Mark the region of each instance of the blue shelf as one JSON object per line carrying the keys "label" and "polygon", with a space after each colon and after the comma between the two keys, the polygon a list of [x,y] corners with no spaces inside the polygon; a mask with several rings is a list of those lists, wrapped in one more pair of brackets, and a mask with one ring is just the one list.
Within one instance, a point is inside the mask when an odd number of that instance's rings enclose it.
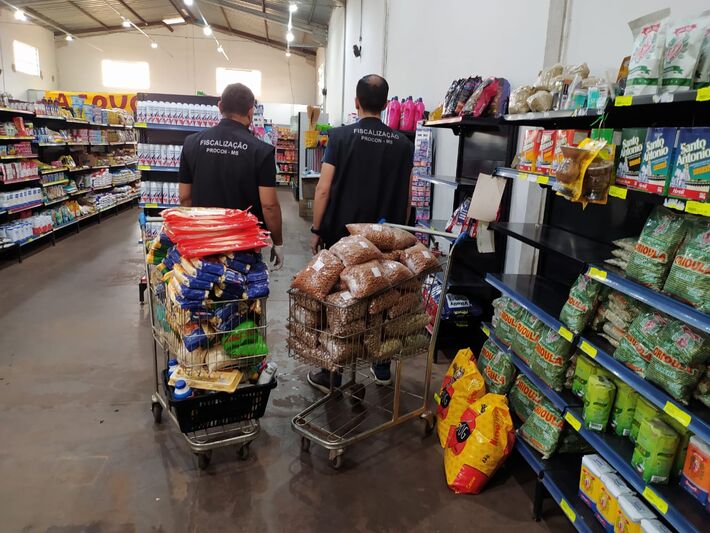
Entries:
{"label": "blue shelf", "polygon": [[[631,466],[631,459],[633,452],[633,443],[626,438],[604,433],[589,431],[582,426],[577,430],[580,434],[638,493],[650,503],[652,508],[656,511],[677,530],[682,532],[701,531],[707,531],[708,515],[701,504],[679,486],[675,480],[671,480],[671,485],[647,485],[636,470]],[[577,420],[582,421],[582,413],[580,408],[573,408],[568,413],[573,415]]]}
{"label": "blue shelf", "polygon": [[179,167],[171,167],[157,166],[141,165],[137,165],[137,169],[143,171],[152,171],[171,172],[175,172],[175,173],[179,172]]}
{"label": "blue shelf", "polygon": [[607,267],[590,266],[587,272],[589,276],[597,281],[644,303],[706,333],[710,333],[710,316],[692,307],[659,292],[644,286]]}
{"label": "blue shelf", "polygon": [[166,124],[146,123],[134,123],[134,128],[153,130],[165,130],[178,131],[197,132],[202,131],[208,129],[208,127],[192,126],[170,125]]}

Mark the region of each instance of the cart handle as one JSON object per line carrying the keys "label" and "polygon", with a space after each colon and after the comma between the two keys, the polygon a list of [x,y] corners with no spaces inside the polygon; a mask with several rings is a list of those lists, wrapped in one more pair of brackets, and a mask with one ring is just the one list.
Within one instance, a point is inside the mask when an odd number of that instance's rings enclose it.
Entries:
{"label": "cart handle", "polygon": [[378,223],[391,227],[402,229],[411,232],[421,233],[423,234],[440,237],[455,241],[457,243],[465,238],[467,234],[463,232],[457,235],[453,233],[440,231],[418,226],[414,227],[404,225],[388,223],[383,219]]}

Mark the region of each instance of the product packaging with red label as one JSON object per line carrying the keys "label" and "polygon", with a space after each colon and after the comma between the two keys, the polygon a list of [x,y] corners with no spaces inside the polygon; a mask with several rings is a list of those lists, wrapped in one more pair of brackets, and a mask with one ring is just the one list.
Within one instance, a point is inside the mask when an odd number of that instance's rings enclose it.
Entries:
{"label": "product packaging with red label", "polygon": [[519,157],[518,169],[526,171],[536,171],[537,160],[541,142],[542,130],[526,130],[522,148]]}
{"label": "product packaging with red label", "polygon": [[680,128],[678,136],[678,142],[672,174],[669,181],[668,194],[670,196],[704,202],[708,201],[708,194],[710,190],[710,128]]}
{"label": "product packaging with red label", "polygon": [[677,128],[649,128],[647,133],[642,160],[637,182],[628,186],[647,192],[657,194],[665,194],[666,182],[669,178],[673,161],[677,134]]}
{"label": "product packaging with red label", "polygon": [[556,130],[543,130],[541,136],[540,145],[537,160],[536,171],[542,173],[549,174],[552,168],[555,149],[556,135]]}

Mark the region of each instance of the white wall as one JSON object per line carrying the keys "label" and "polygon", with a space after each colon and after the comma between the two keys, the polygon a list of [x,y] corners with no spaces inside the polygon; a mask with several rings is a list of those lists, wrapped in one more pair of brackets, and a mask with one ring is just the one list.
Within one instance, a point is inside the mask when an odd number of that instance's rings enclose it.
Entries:
{"label": "white wall", "polygon": [[333,8],[329,23],[328,36],[328,41],[325,53],[326,69],[326,85],[325,110],[331,118],[331,124],[336,125],[342,124],[343,106],[343,68],[346,8],[337,6]]}
{"label": "white wall", "polygon": [[[58,87],[57,80],[57,68],[53,33],[30,22],[21,22],[14,19],[11,10],[4,8],[0,8],[0,68],[2,72],[0,76],[0,86],[3,92],[7,92],[17,99],[26,99],[28,89],[53,89]],[[18,40],[38,48],[41,73],[41,78],[13,71],[13,40]]]}
{"label": "white wall", "polygon": [[261,70],[262,74],[262,91],[258,101],[269,103],[313,104],[315,95],[313,88],[315,77],[314,59],[307,59],[293,54],[290,59],[286,58],[284,51],[232,36],[215,33],[222,44],[231,61],[227,61],[222,55],[217,53],[215,40],[203,36],[200,28],[191,25],[175,27],[174,34],[165,29],[152,30],[147,33],[160,45],[158,49],[151,49],[147,39],[134,31],[93,37],[84,39],[104,50],[100,52],[79,42],[67,43],[57,42],[57,66],[59,74],[59,88],[63,90],[103,91],[112,89],[103,86],[101,76],[101,59],[108,59],[149,62],[151,82],[149,92],[192,94],[199,90],[211,96],[216,93],[215,68],[220,67]]}

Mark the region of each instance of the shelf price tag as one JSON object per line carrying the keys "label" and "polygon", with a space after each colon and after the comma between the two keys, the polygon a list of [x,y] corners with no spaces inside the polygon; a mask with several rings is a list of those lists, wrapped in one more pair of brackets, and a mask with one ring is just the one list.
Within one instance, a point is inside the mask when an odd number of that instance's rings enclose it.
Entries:
{"label": "shelf price tag", "polygon": [[484,333],[487,337],[490,337],[490,331],[487,326],[483,325],[482,324],[481,328]]}
{"label": "shelf price tag", "polygon": [[685,211],[692,214],[696,214],[704,216],[710,217],[710,203],[705,203],[689,200],[685,204]]}
{"label": "shelf price tag", "polygon": [[599,281],[605,281],[607,277],[607,275],[606,271],[601,270],[594,267],[589,268],[588,276],[592,278]]}
{"label": "shelf price tag", "polygon": [[627,198],[627,194],[628,190],[625,188],[613,185],[611,186],[610,186],[608,194],[610,196],[618,198],[624,200]]}
{"label": "shelf price tag", "polygon": [[143,122],[135,122],[133,126],[135,128],[147,128],[147,123]]}
{"label": "shelf price tag", "polygon": [[697,90],[696,97],[696,101],[710,101],[710,87],[705,87]]}
{"label": "shelf price tag", "polygon": [[615,106],[618,107],[628,106],[632,105],[632,103],[633,97],[629,95],[630,96],[626,96],[620,95],[622,96],[616,96],[615,101]]}
{"label": "shelf price tag", "polygon": [[565,420],[576,430],[574,431],[579,431],[581,428],[581,423],[571,412],[567,411],[564,416]]}
{"label": "shelf price tag", "polygon": [[671,198],[666,198],[663,203],[664,207],[665,207],[677,210],[682,211],[686,210],[686,205],[684,201],[679,199]]}
{"label": "shelf price tag", "polygon": [[592,358],[596,358],[597,354],[597,349],[586,341],[582,340],[580,347],[581,350]]}
{"label": "shelf price tag", "polygon": [[669,401],[667,401],[663,408],[664,412],[673,418],[685,427],[688,427],[691,421],[691,416],[687,413]]}
{"label": "shelf price tag", "polygon": [[560,326],[558,332],[559,334],[569,342],[573,342],[574,334],[564,326]]}
{"label": "shelf price tag", "polygon": [[517,174],[517,178],[522,180],[527,181],[528,177],[528,174],[524,172],[520,172]]}
{"label": "shelf price tag", "polygon": [[540,185],[545,185],[549,183],[549,176],[545,176],[540,176],[537,181]]}
{"label": "shelf price tag", "polygon": [[573,523],[576,521],[576,514],[566,500],[562,498],[559,503],[560,507],[569,520]]}
{"label": "shelf price tag", "polygon": [[646,486],[643,491],[643,496],[655,507],[664,515],[668,512],[668,506],[667,502],[657,495],[650,487]]}
{"label": "shelf price tag", "polygon": [[534,183],[538,183],[538,181],[539,177],[537,175],[533,174],[528,174],[527,177],[527,181]]}

